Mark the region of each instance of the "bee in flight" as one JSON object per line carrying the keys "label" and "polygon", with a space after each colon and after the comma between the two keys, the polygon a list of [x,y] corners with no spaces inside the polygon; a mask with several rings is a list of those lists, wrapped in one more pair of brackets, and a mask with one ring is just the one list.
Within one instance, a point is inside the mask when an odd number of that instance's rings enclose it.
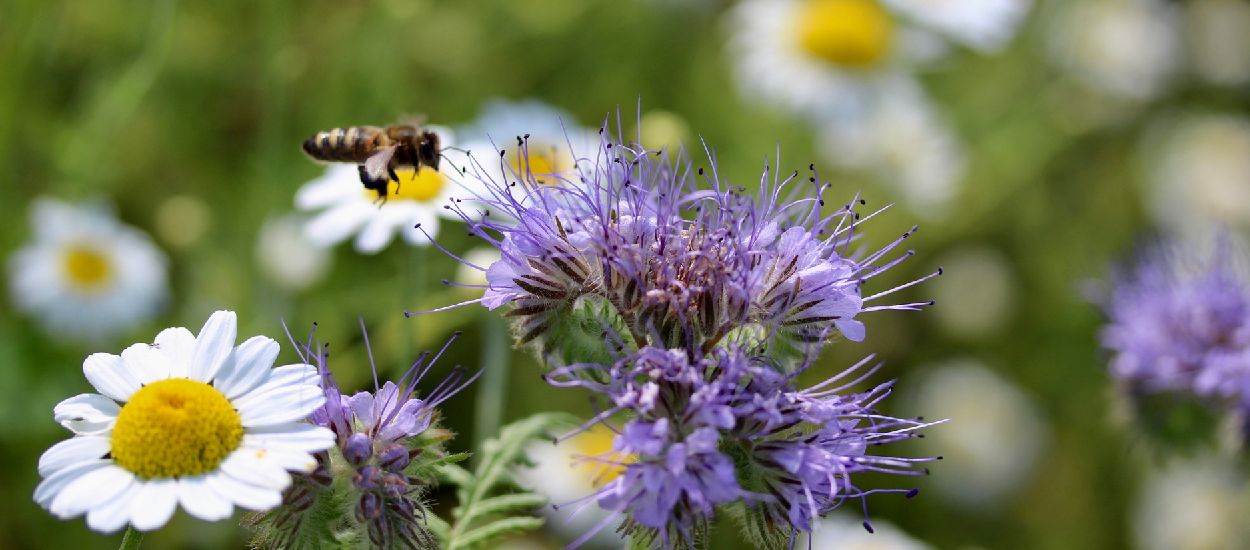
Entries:
{"label": "bee in flight", "polygon": [[385,127],[359,126],[332,129],[319,132],[303,142],[302,148],[312,159],[328,162],[348,162],[358,164],[360,179],[364,187],[377,193],[379,199],[385,201],[388,194],[390,181],[400,181],[394,169],[401,167],[410,167],[418,171],[424,166],[438,171],[440,156],[440,140],[438,134],[421,128],[421,124],[397,124]]}

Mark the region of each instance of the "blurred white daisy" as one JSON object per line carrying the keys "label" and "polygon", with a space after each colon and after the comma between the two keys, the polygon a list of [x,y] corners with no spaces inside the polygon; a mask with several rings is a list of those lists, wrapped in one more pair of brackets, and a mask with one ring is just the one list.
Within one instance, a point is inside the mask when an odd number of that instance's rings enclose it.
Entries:
{"label": "blurred white daisy", "polygon": [[929,479],[937,495],[954,504],[977,508],[995,505],[1029,482],[1047,438],[1046,427],[1032,398],[1017,386],[975,361],[957,360],[934,368],[916,385],[918,394],[912,401],[917,409],[952,420],[940,428],[927,432],[924,446],[930,451],[944,456],[940,475]]}
{"label": "blurred white daisy", "polygon": [[[463,154],[449,155],[455,165],[494,181],[516,181],[519,174],[532,173],[538,182],[548,184],[557,181],[561,174],[567,175],[574,170],[574,159],[587,159],[596,153],[599,140],[597,132],[580,126],[570,114],[533,99],[513,102],[500,100],[487,101],[476,121],[457,129],[457,133],[462,139],[462,149],[471,153],[474,160],[467,160]],[[519,152],[518,139],[523,141],[528,153],[524,161]],[[462,179],[471,181],[479,178],[467,177]],[[502,149],[504,157],[498,156]]]}
{"label": "blurred white daisy", "polygon": [[1174,460],[1160,471],[1154,471],[1147,477],[1133,514],[1133,533],[1137,548],[1144,550],[1228,550],[1243,549],[1250,536],[1250,527],[1244,520],[1250,512],[1250,496],[1247,492],[1245,475],[1226,460],[1210,456],[1202,456],[1194,459]]}
{"label": "blurred white daisy", "polygon": [[[444,208],[452,198],[466,196],[465,191],[453,179],[455,169],[444,160],[437,171],[424,167],[418,171],[408,168],[396,170],[400,182],[391,181],[387,200],[379,201],[376,193],[362,187],[356,165],[343,163],[330,165],[324,175],[305,184],[296,194],[295,203],[300,210],[319,212],[305,225],[306,236],[314,243],[325,246],[337,244],[355,235],[354,248],[360,253],[373,254],[385,249],[398,233],[412,246],[427,246],[429,242],[422,230],[432,238],[437,238],[441,218],[460,220],[455,213]],[[439,134],[444,147],[454,145],[452,133],[445,128],[429,127]]]}
{"label": "blurred white daisy", "polygon": [[332,256],[327,248],[309,240],[303,229],[307,218],[298,214],[291,214],[265,221],[260,229],[255,250],[255,258],[261,270],[269,279],[282,288],[291,291],[302,291],[321,281],[329,270],[332,260]]}
{"label": "blurred white daisy", "polygon": [[154,317],[165,303],[168,281],[166,257],[143,232],[121,223],[107,209],[85,206],[75,206],[51,198],[39,198],[31,206],[30,219],[34,232],[33,242],[13,254],[8,261],[11,297],[15,308],[34,316],[48,333],[71,338],[101,340],[123,333]]}
{"label": "blurred white daisy", "polygon": [[[811,550],[933,550],[933,547],[911,536],[888,521],[875,519],[871,522],[873,533],[868,532],[862,524],[862,519],[839,512],[830,514],[820,520],[816,525],[810,536]],[[806,537],[802,537],[793,548],[808,548]]]}
{"label": "blurred white daisy", "polygon": [[[548,518],[547,527],[566,540],[574,540],[604,521],[609,512],[599,508],[595,502],[569,504],[584,498],[625,471],[623,466],[606,464],[586,457],[606,456],[613,451],[614,432],[601,424],[597,424],[586,431],[554,445],[550,443],[534,443],[528,449],[527,454],[534,466],[517,471],[517,479],[523,486],[548,496],[551,504],[561,506],[558,510],[549,505],[540,510]],[[623,548],[627,545],[613,528],[604,528],[594,535],[583,547],[600,549]]]}
{"label": "blurred white daisy", "polygon": [[465,285],[477,285],[485,288],[488,283],[485,271],[474,268],[467,264],[472,264],[486,269],[501,258],[501,254],[498,249],[492,246],[481,246],[470,249],[461,256],[466,261],[459,263],[456,271],[455,282]]}
{"label": "blurred white daisy", "polygon": [[954,41],[983,52],[994,52],[1003,48],[1015,34],[1018,26],[1031,7],[1031,0],[883,0],[894,10],[938,31]]}
{"label": "blurred white daisy", "polygon": [[938,329],[957,337],[971,339],[983,338],[999,334],[1007,328],[1016,302],[1017,284],[1010,261],[997,249],[982,245],[965,245],[943,254],[936,262],[949,276],[938,278],[928,283],[929,295],[938,303],[952,306],[934,309],[932,321]]}
{"label": "blurred white daisy", "polygon": [[728,21],[732,35],[728,50],[733,59],[740,87],[747,93],[803,116],[819,115],[833,119],[856,118],[868,107],[882,83],[897,79],[899,74],[909,74],[913,65],[939,55],[943,48],[941,40],[934,35],[902,23],[877,0],[746,0],[732,9]]}
{"label": "blurred white daisy", "polygon": [[1186,27],[1185,37],[1191,60],[1191,68],[1198,77],[1215,84],[1234,86],[1250,82],[1250,26],[1250,3],[1243,0],[1191,0],[1184,3],[1184,11]]}
{"label": "blurred white daisy", "polygon": [[1156,218],[1173,230],[1200,237],[1224,227],[1250,229],[1250,117],[1226,114],[1200,114],[1163,119],[1147,131],[1141,154],[1149,187],[1149,193]]}
{"label": "blurred white daisy", "polygon": [[236,347],[236,315],[231,311],[214,312],[196,337],[184,328],[169,328],[157,335],[153,344],[134,344],[118,355],[95,353],[84,361],[83,373],[99,394],[81,394],[63,401],[54,408],[54,419],[76,435],[49,448],[39,459],[38,470],[43,479],[34,492],[34,500],[62,520],[85,514],[89,528],[110,533],[128,525],[144,532],[164,526],[179,505],[191,515],[210,522],[230,517],[235,506],[261,511],[279,505],[282,491],[292,482],[288,471],[309,472],[317,465],[312,454],[334,445],[333,432],[304,422],[306,416],[324,402],[316,367],[301,363],[271,369],[280,347],[266,336],[254,336]]}
{"label": "blurred white daisy", "polygon": [[1173,7],[1163,0],[1067,0],[1048,22],[1048,49],[1054,61],[1082,83],[1113,96],[1136,100],[1151,100],[1166,89],[1180,59],[1180,41],[1177,16]]}
{"label": "blurred white daisy", "polygon": [[882,80],[868,108],[855,117],[832,118],[822,121],[821,150],[829,160],[842,166],[866,171],[893,188],[897,196],[916,212],[937,218],[942,216],[958,193],[960,180],[964,177],[966,163],[962,144],[917,83],[907,78]]}

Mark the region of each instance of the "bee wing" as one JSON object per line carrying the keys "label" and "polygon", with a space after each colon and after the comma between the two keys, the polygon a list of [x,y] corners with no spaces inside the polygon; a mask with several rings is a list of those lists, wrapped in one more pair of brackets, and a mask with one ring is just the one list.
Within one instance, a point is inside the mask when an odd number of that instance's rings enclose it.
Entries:
{"label": "bee wing", "polygon": [[391,145],[380,149],[366,160],[364,164],[365,172],[371,179],[383,181],[389,179],[390,163],[399,145]]}
{"label": "bee wing", "polygon": [[423,114],[405,114],[399,119],[399,123],[405,125],[409,125],[419,129],[424,126],[428,119],[427,115]]}

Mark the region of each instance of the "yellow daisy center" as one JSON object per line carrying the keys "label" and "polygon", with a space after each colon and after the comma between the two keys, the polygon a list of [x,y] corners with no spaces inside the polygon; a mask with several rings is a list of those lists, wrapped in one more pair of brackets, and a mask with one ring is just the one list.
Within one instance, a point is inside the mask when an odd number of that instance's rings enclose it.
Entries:
{"label": "yellow daisy center", "polygon": [[[419,202],[427,202],[439,197],[443,188],[446,184],[446,177],[437,171],[429,168],[423,168],[419,171],[411,169],[399,169],[395,171],[400,181],[389,181],[389,187],[388,200],[411,200]],[[375,200],[377,196],[373,190],[364,190],[365,195],[371,200]]]}
{"label": "yellow daisy center", "polygon": [[554,148],[543,148],[532,142],[527,149],[529,154],[522,156],[517,150],[509,153],[511,166],[519,175],[526,176],[531,172],[539,184],[544,185],[560,181],[551,175],[561,173],[562,164],[557,159],[558,150]]}
{"label": "yellow daisy center", "polygon": [[634,462],[634,457],[630,456],[622,456],[604,455],[613,451],[614,432],[602,425],[596,425],[587,431],[575,437],[570,441],[575,445],[577,454],[588,457],[593,457],[602,455],[623,463],[618,465],[592,460],[583,460],[575,463],[574,467],[578,474],[586,478],[592,479],[594,486],[598,487],[618,477],[625,469],[624,463]]}
{"label": "yellow daisy center", "polygon": [[795,21],[800,48],[810,54],[837,65],[855,68],[866,68],[878,64],[889,52],[894,29],[892,19],[876,0],[808,0],[797,11]]}
{"label": "yellow daisy center", "polygon": [[112,273],[112,266],[109,257],[95,249],[85,245],[69,245],[62,253],[62,268],[66,278],[72,286],[81,291],[90,292],[98,290],[105,286]]}
{"label": "yellow daisy center", "polygon": [[205,383],[184,378],[173,378],[154,382],[143,387],[121,408],[111,436],[111,455],[117,464],[142,478],[165,478],[194,475],[212,471],[240,444],[243,434],[242,419],[222,392]]}

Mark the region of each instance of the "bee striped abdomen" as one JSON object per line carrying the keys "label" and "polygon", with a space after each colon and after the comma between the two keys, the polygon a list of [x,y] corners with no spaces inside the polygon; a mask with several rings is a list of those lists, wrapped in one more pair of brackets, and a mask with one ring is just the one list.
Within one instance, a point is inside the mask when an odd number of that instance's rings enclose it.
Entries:
{"label": "bee striped abdomen", "polygon": [[336,128],[320,132],[307,139],[303,144],[304,151],[310,156],[318,160],[333,162],[349,162],[362,163],[380,147],[384,134],[379,128],[362,126],[360,127]]}

